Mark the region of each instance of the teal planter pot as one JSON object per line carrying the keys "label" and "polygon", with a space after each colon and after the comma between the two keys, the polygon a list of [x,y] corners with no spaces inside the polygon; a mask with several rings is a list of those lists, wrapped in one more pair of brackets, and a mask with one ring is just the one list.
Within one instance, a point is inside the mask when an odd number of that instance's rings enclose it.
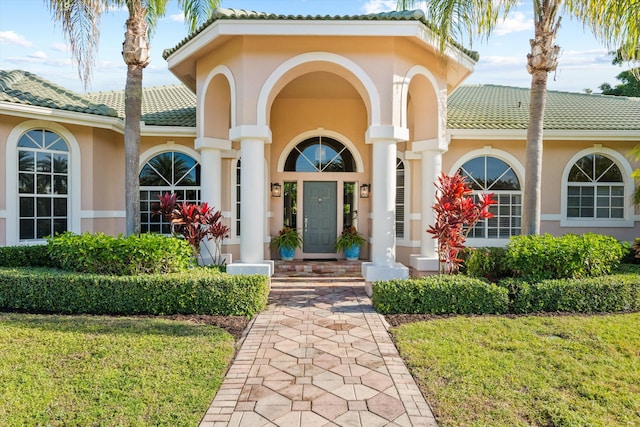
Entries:
{"label": "teal planter pot", "polygon": [[352,245],[346,248],[345,248],[344,252],[346,260],[355,261],[353,260],[358,260],[360,256],[361,246],[359,245]]}
{"label": "teal planter pot", "polygon": [[280,258],[283,260],[288,261],[293,260],[295,253],[295,248],[281,247],[279,249]]}

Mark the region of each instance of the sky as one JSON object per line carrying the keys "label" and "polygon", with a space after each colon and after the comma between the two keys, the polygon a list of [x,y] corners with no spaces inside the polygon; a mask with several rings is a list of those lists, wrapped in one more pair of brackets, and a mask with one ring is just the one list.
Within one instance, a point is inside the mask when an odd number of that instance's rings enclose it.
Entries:
{"label": "sky", "polygon": [[[123,90],[126,82],[126,69],[120,53],[124,34],[124,24],[128,14],[124,9],[110,12],[103,16],[98,54],[90,85],[86,90],[78,78],[77,67],[72,61],[60,24],[55,24],[44,0],[0,0],[0,70],[22,69],[79,93],[100,91]],[[508,19],[500,24],[488,41],[475,40],[470,44],[468,40],[461,41],[463,45],[480,53],[480,61],[476,64],[475,71],[463,84],[493,84],[522,87],[530,87],[531,78],[526,69],[526,55],[529,50],[529,39],[533,37],[532,5],[530,0],[525,0],[510,14]],[[600,85],[605,82],[614,86],[620,82],[615,77],[629,66],[612,65],[607,47],[598,42],[579,22],[573,21],[568,16],[563,18],[556,42],[562,48],[557,71],[549,74],[548,90],[582,92],[587,88],[598,94]],[[396,0],[221,0],[221,7],[287,14],[319,15],[354,15],[395,10]],[[170,72],[162,55],[164,49],[173,47],[188,34],[188,30],[177,8],[177,1],[172,1],[166,16],[161,19],[151,40],[152,61],[142,74],[144,87],[179,84],[178,80]]]}

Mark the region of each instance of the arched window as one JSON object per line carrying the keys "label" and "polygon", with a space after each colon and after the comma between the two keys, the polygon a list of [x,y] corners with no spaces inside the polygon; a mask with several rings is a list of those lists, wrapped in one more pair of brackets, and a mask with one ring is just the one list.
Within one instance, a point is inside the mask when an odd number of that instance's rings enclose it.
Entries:
{"label": "arched window", "polygon": [[624,219],[624,206],[625,192],[622,172],[612,159],[602,154],[589,154],[576,161],[570,169],[567,181],[567,218],[616,219]]}
{"label": "arched window", "polygon": [[396,210],[396,218],[395,222],[396,236],[398,238],[405,238],[405,166],[403,161],[398,157],[396,160],[396,202],[395,206]]}
{"label": "arched window", "polygon": [[284,171],[305,172],[353,172],[356,170],[354,158],[349,150],[341,143],[331,137],[318,136],[306,140],[298,144],[290,153],[285,163]]}
{"label": "arched window", "polygon": [[23,241],[34,240],[68,231],[69,193],[68,183],[69,179],[69,146],[59,135],[49,130],[38,129],[28,131],[21,136],[17,144],[18,160],[19,228],[19,239]]}
{"label": "arched window", "polygon": [[490,207],[490,211],[494,214],[493,218],[479,222],[469,234],[469,238],[507,239],[511,236],[521,234],[522,193],[520,183],[517,176],[512,167],[502,160],[491,156],[479,156],[464,163],[459,171],[471,184],[474,194],[479,195],[483,193],[494,193],[494,198],[498,203]]}
{"label": "arched window", "polygon": [[178,202],[200,203],[200,164],[189,155],[175,151],[168,151],[156,155],[145,164],[140,173],[141,232],[171,233],[169,224],[153,212],[158,206],[158,196],[167,192],[179,195]]}

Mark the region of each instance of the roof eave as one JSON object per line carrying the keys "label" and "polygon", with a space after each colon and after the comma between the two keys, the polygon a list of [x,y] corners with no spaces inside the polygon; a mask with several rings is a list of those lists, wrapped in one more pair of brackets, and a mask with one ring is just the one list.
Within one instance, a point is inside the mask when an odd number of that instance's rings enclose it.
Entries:
{"label": "roof eave", "polygon": [[[557,140],[571,141],[575,140],[584,141],[588,140],[597,141],[603,140],[610,141],[631,141],[635,142],[640,141],[640,135],[638,130],[558,130],[551,129],[544,130],[543,137],[544,141]],[[447,134],[453,140],[457,139],[484,140],[519,140],[526,141],[527,135],[527,129],[457,129],[447,128]]]}

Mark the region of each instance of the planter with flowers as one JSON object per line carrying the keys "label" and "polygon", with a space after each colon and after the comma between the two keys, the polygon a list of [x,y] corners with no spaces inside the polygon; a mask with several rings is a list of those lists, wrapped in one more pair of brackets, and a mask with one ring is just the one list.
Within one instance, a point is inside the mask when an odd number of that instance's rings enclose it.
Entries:
{"label": "planter with flowers", "polygon": [[293,260],[296,249],[302,247],[302,238],[297,229],[284,226],[280,231],[278,235],[272,238],[270,245],[275,248],[278,248],[281,260]]}
{"label": "planter with flowers", "polygon": [[363,235],[358,232],[353,225],[345,228],[337,240],[335,246],[336,250],[344,252],[346,260],[358,260],[360,256],[361,247],[366,241]]}

